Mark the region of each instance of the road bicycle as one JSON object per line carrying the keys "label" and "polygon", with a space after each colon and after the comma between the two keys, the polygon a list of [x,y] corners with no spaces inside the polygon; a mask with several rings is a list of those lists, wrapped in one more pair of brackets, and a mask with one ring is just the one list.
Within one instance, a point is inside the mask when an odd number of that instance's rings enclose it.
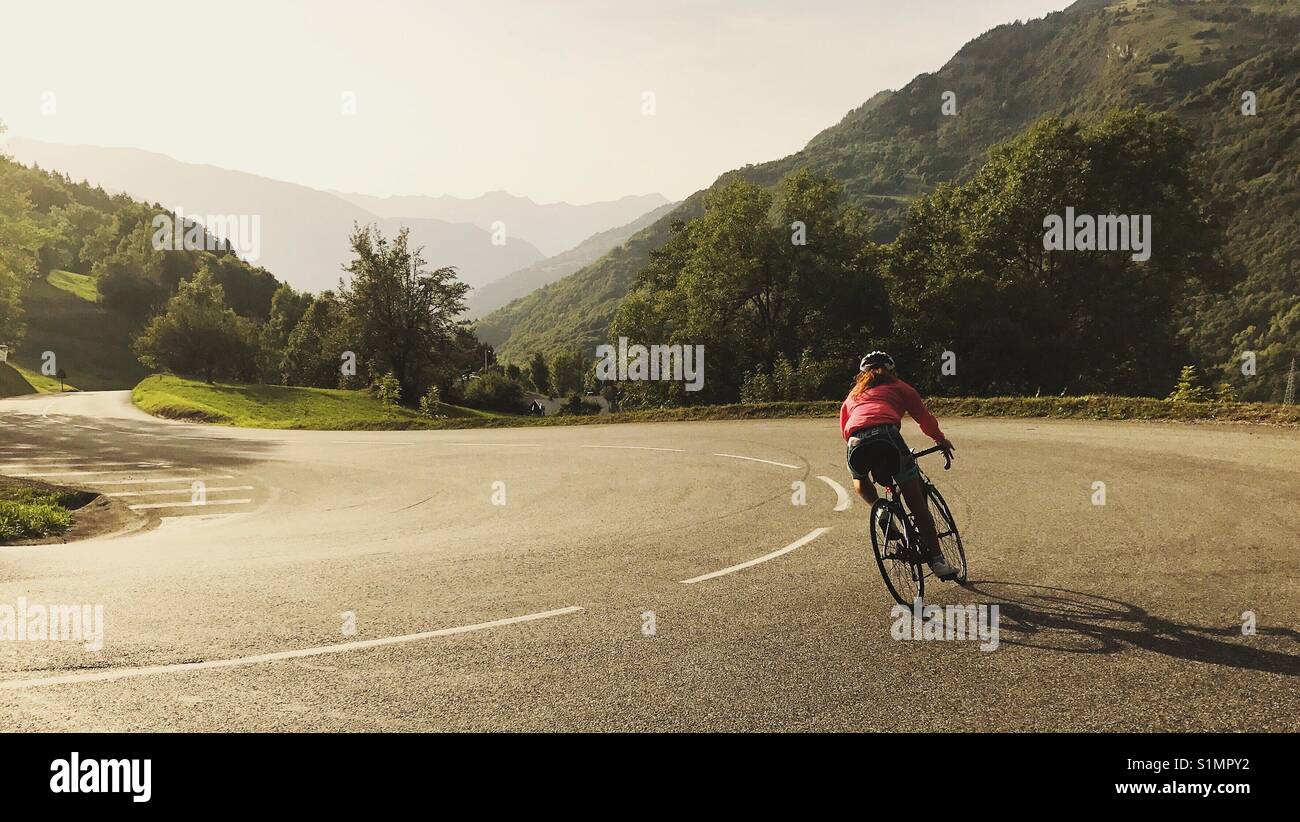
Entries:
{"label": "road bicycle", "polygon": [[[875,502],[871,510],[871,534],[873,551],[886,587],[897,602],[910,607],[919,598],[923,603],[926,577],[931,576],[921,544],[913,515],[905,509],[897,483],[890,475],[882,482],[877,478],[877,484],[885,485],[886,495]],[[946,560],[960,572],[954,581],[964,585],[967,579],[967,562],[960,534],[951,511],[931,479],[922,470],[920,477],[929,508],[934,520],[941,550]],[[925,450],[912,452],[915,459],[943,450],[936,446]],[[951,467],[951,454],[945,453],[945,471]]]}

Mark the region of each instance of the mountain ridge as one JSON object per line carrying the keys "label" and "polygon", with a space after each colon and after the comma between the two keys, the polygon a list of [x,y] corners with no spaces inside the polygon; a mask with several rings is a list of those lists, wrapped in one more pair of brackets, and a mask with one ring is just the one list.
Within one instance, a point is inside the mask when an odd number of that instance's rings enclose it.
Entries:
{"label": "mountain ridge", "polygon": [[[908,202],[941,183],[968,179],[991,149],[1045,115],[1090,118],[1114,107],[1140,105],[1171,112],[1194,128],[1221,203],[1237,210],[1235,229],[1243,236],[1266,234],[1274,247],[1236,247],[1244,265],[1275,267],[1244,286],[1238,301],[1253,308],[1216,331],[1221,341],[1202,339],[1192,346],[1208,359],[1227,356],[1237,335],[1281,324],[1299,298],[1285,299],[1300,290],[1277,279],[1294,276],[1299,242],[1272,223],[1262,232],[1242,216],[1244,181],[1226,172],[1227,167],[1253,173],[1239,145],[1256,140],[1255,150],[1276,161],[1297,149],[1299,125],[1294,119],[1266,142],[1235,109],[1241,103],[1228,94],[1235,72],[1259,60],[1277,67],[1252,79],[1275,118],[1295,110],[1296,72],[1291,51],[1300,31],[1300,4],[1245,0],[1239,3],[1214,0],[1192,5],[1159,0],[1114,3],[1082,2],[1039,19],[999,25],[967,43],[936,72],[920,74],[898,90],[881,90],[812,138],[804,148],[788,156],[731,170],[611,254],[555,283],[484,317],[480,325],[499,338],[502,357],[520,359],[538,351],[591,347],[602,341],[610,319],[652,251],[665,242],[672,223],[699,216],[703,195],[739,177],[772,188],[794,169],[805,166],[840,180],[849,201],[869,210],[877,221],[876,240],[892,241]],[[1288,212],[1282,205],[1295,195],[1294,168],[1279,178],[1285,185],[1267,193],[1281,207],[1257,212],[1257,219],[1276,221]],[[940,107],[944,91],[956,94],[957,116],[944,117]],[[1261,306],[1263,293],[1283,301],[1273,314]],[[1266,348],[1270,340],[1257,337],[1253,343]]]}

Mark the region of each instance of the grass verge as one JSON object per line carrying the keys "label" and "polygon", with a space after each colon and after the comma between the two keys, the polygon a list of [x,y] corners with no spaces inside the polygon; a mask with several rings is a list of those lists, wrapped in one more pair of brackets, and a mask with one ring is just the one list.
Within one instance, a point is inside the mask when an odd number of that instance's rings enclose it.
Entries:
{"label": "grass verge", "polygon": [[450,421],[469,421],[491,418],[494,414],[442,403],[438,411],[446,420],[426,419],[410,409],[386,406],[365,391],[359,391],[229,383],[208,383],[167,375],[155,375],[140,382],[132,392],[132,402],[147,412],[162,417],[243,427],[282,429],[347,430],[468,427],[464,425],[441,425]]}
{"label": "grass verge", "polygon": [[[218,383],[213,385],[171,376],[153,376],[139,383],[133,392],[133,402],[142,409],[157,416],[246,427],[345,430],[459,429],[648,422],[837,417],[840,403],[835,401],[810,401],[720,405],[628,411],[605,415],[536,417],[490,413],[444,404],[441,409],[444,419],[427,419],[408,409],[386,407],[365,392],[291,387]],[[939,416],[1122,420],[1217,421],[1300,426],[1300,405],[1249,403],[1176,403],[1150,398],[1090,396],[1072,397],[931,398],[929,407]]]}
{"label": "grass verge", "polygon": [[14,482],[0,485],[0,544],[21,540],[32,539],[63,533],[72,525],[73,511],[83,505],[85,494],[81,492]]}

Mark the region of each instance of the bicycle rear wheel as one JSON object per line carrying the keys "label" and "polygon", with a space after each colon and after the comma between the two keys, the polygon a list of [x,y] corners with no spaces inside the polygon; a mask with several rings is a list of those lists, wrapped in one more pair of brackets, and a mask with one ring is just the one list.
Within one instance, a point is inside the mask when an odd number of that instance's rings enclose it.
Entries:
{"label": "bicycle rear wheel", "polygon": [[898,603],[910,607],[916,599],[924,599],[924,570],[919,562],[919,552],[911,543],[908,530],[902,516],[902,506],[882,499],[874,503],[871,510],[871,535],[873,552],[882,577],[889,592]]}
{"label": "bicycle rear wheel", "polygon": [[967,562],[964,552],[964,547],[954,518],[942,495],[932,483],[927,483],[926,488],[928,506],[935,522],[939,546],[949,564],[959,569],[959,574],[954,581],[963,584],[967,581]]}

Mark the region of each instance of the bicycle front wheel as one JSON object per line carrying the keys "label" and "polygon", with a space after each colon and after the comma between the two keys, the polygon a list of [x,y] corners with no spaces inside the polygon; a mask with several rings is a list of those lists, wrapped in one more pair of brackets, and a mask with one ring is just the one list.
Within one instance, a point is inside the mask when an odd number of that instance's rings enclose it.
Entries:
{"label": "bicycle front wheel", "polygon": [[900,505],[881,499],[874,503],[871,510],[871,535],[873,552],[882,577],[889,592],[899,604],[910,607],[916,599],[924,599],[924,571],[919,562],[919,552],[911,543]]}
{"label": "bicycle front wheel", "polygon": [[926,489],[928,506],[935,523],[940,549],[948,563],[959,569],[959,575],[954,580],[960,584],[967,582],[967,562],[964,552],[964,547],[954,517],[942,496],[933,484],[927,484]]}

